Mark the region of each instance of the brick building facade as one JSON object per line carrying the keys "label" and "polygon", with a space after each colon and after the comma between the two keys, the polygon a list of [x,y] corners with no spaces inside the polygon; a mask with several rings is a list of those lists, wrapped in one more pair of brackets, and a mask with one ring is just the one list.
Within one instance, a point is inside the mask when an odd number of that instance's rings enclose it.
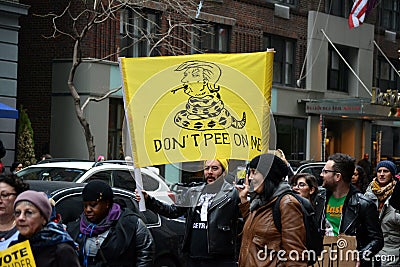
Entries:
{"label": "brick building facade", "polygon": [[[283,148],[291,159],[304,160],[309,159],[320,160],[323,156],[319,148],[321,141],[319,125],[319,114],[307,112],[305,106],[308,100],[334,99],[332,100],[370,98],[348,69],[333,69],[326,65],[341,59],[334,53],[331,46],[321,32],[322,28],[344,52],[368,88],[398,85],[399,76],[379,77],[380,62],[387,68],[383,55],[377,50],[372,41],[376,42],[390,60],[397,63],[397,53],[398,39],[396,33],[400,27],[384,20],[386,12],[399,17],[399,10],[392,12],[381,4],[368,16],[364,25],[352,30],[348,29],[347,20],[353,1],[276,0],[210,0],[204,2],[197,19],[193,19],[197,10],[191,10],[192,18],[182,17],[188,24],[194,21],[209,24],[214,35],[204,34],[198,48],[206,52],[216,52],[233,53],[263,51],[270,47],[276,48],[272,110],[275,114],[278,135],[277,146]],[[81,151],[76,154],[63,153],[52,146],[52,121],[57,114],[52,113],[52,107],[55,94],[55,62],[71,59],[72,41],[62,36],[55,39],[47,39],[42,37],[51,35],[50,17],[35,16],[38,14],[46,14],[55,10],[60,12],[65,5],[64,1],[24,0],[20,2],[31,6],[29,15],[21,19],[21,34],[19,51],[20,63],[18,74],[18,103],[23,105],[28,110],[35,136],[36,154],[53,153],[57,156],[84,156],[85,152]],[[341,150],[359,158],[365,152],[374,153],[373,131],[382,127],[390,127],[396,133],[395,127],[383,117],[374,118],[370,113],[350,117],[358,122],[346,121],[347,114],[322,114],[326,116],[329,130],[336,141],[329,152]],[[98,27],[88,35],[83,47],[83,58],[102,58],[117,51],[117,47],[121,48],[121,39],[120,16],[115,19]],[[159,1],[144,1],[146,8],[142,10],[147,19],[156,21],[164,32],[167,27],[167,17],[178,21],[181,16]],[[348,145],[342,140],[349,139],[341,133],[334,133],[337,124],[341,124],[344,119],[344,125],[357,125],[349,134],[353,143],[346,152]],[[182,49],[176,53],[195,53],[194,48],[189,47],[181,40],[169,40],[176,46]],[[110,153],[110,136],[105,135],[106,140],[97,140],[98,143],[108,143],[99,153],[106,153],[111,157],[118,157],[115,151]],[[175,30],[175,34],[190,43],[193,36],[181,30]],[[144,56],[140,52],[143,47],[118,54],[125,56]],[[396,155],[400,153],[399,144],[393,144],[386,154]],[[343,75],[343,83],[329,83],[332,75]],[[169,55],[173,54],[164,46],[160,46],[156,54]],[[112,62],[118,60],[116,55],[108,59]],[[108,110],[104,114],[108,114],[110,101],[104,106]],[[115,96],[116,101],[122,101],[120,96]],[[84,96],[94,92],[81,92]],[[374,122],[384,120],[380,125]],[[328,81],[319,81],[323,77]],[[293,128],[302,129],[296,132]]]}

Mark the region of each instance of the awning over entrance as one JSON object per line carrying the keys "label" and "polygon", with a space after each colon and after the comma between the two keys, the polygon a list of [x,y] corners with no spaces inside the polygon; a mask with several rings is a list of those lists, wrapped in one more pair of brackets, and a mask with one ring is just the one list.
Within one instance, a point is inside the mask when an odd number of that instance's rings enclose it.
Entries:
{"label": "awning over entrance", "polygon": [[15,109],[7,105],[0,102],[0,118],[5,118],[18,119],[18,110]]}
{"label": "awning over entrance", "polygon": [[386,106],[375,104],[370,104],[370,99],[364,98],[348,98],[346,99],[330,99],[302,100],[306,102],[306,113],[311,114],[318,114],[336,116],[350,117],[362,119],[373,120],[400,120],[400,117],[389,116],[391,110],[391,106]]}

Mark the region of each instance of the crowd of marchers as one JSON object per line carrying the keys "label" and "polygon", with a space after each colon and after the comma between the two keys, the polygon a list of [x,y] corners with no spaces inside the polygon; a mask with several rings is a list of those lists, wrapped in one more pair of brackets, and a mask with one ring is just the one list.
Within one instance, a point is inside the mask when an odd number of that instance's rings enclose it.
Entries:
{"label": "crowd of marchers", "polygon": [[[242,184],[233,184],[226,179],[230,161],[226,159],[212,159],[204,161],[204,183],[190,188],[181,197],[182,201],[172,205],[159,201],[144,190],[136,193],[136,201],[144,201],[146,208],[168,218],[185,217],[185,231],[182,248],[185,258],[184,266],[237,266],[241,267],[268,266],[319,266],[315,259],[304,257],[282,257],[282,255],[302,255],[325,236],[350,236],[355,237],[358,256],[353,266],[400,266],[399,252],[400,236],[400,186],[396,179],[397,169],[393,161],[385,160],[378,163],[375,170],[376,176],[370,177],[371,169],[366,171],[349,155],[338,153],[330,155],[319,177],[304,173],[292,174],[290,166],[283,154],[267,153],[254,157],[246,166],[246,177]],[[12,174],[0,176],[0,251],[24,241],[29,240],[36,266],[83,266],[87,267],[114,266],[153,266],[155,247],[152,234],[138,215],[114,199],[113,190],[107,183],[95,180],[86,184],[82,192],[83,213],[76,221],[64,225],[52,201],[45,193],[29,190],[30,186]],[[310,224],[319,228],[310,234]],[[318,186],[317,178],[322,179],[322,186]]]}

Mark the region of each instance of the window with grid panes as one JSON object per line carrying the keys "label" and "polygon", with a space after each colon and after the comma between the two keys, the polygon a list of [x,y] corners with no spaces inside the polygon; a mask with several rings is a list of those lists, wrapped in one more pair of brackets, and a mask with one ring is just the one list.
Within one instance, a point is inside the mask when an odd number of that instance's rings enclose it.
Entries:
{"label": "window with grid panes", "polygon": [[[380,88],[384,92],[388,89],[400,89],[400,81],[399,77],[396,72],[384,58],[378,58],[376,61],[376,69],[375,73],[376,83],[376,87]],[[392,64],[395,64],[395,67],[398,69],[395,62],[395,60],[391,60]]]}
{"label": "window with grid panes", "polygon": [[230,36],[230,26],[219,24],[209,24],[211,25],[204,26],[199,29],[194,29],[192,36],[192,46],[193,44],[192,52],[193,54],[202,52],[205,53],[225,53],[229,52]]}
{"label": "window with grid panes", "polygon": [[282,116],[274,116],[275,123],[276,127],[277,139],[277,143],[276,147],[281,149],[284,151],[285,157],[289,160],[304,160],[306,155],[306,144],[307,120],[300,118],[294,118]]}
{"label": "window with grid panes", "polygon": [[380,18],[379,16],[380,26],[381,26],[386,29],[396,31],[400,30],[399,19],[400,21],[400,2],[397,0],[384,0],[383,2],[382,0],[378,6],[379,8],[379,12]]}
{"label": "window with grid panes", "polygon": [[287,86],[294,86],[294,58],[295,42],[294,40],[274,35],[264,35],[263,46],[263,50],[270,48],[274,48],[276,52],[275,51],[274,59],[273,84],[281,84]]}
{"label": "window with grid panes", "polygon": [[129,57],[134,57],[155,56],[160,55],[160,51],[157,49],[152,49],[157,41],[157,33],[159,28],[160,20],[158,13],[149,11],[139,14],[126,9],[120,12],[120,56]]}
{"label": "window with grid panes", "polygon": [[[348,81],[349,69],[339,55],[331,45],[329,45],[328,54],[328,82],[327,86],[328,90],[331,90],[344,92],[348,92]],[[349,58],[349,53],[348,49],[344,46],[335,45],[341,54],[345,58]]]}

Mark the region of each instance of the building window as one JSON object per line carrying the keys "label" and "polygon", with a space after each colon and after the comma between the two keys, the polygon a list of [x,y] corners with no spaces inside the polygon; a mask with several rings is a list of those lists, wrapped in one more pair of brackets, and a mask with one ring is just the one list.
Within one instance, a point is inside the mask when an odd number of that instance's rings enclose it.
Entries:
{"label": "building window", "polygon": [[340,0],[342,1],[334,0],[328,0],[326,4],[326,13],[332,15],[345,18],[348,18],[350,12],[352,8],[354,2],[349,0]]}
{"label": "building window", "polygon": [[109,98],[109,114],[108,137],[108,152],[107,159],[124,159],[124,154],[122,146],[122,129],[124,117],[124,111],[123,100],[119,98]]}
{"label": "building window", "polygon": [[378,58],[376,62],[376,71],[375,75],[376,81],[376,86],[380,88],[384,92],[388,89],[399,89],[400,87],[400,81],[399,77],[396,72],[385,59],[381,58]]}
{"label": "building window", "polygon": [[274,116],[275,123],[276,127],[277,141],[277,146],[275,147],[282,149],[287,159],[292,160],[306,160],[306,150],[305,152],[306,144],[306,132],[307,120],[300,118],[295,118],[280,116]]}
{"label": "building window", "polygon": [[[348,92],[348,78],[349,72],[347,67],[343,60],[342,60],[338,54],[331,45],[329,45],[328,58],[328,85],[327,83],[328,90],[340,91],[343,92]],[[343,46],[335,45],[341,54],[345,58],[349,58],[349,51],[347,47]]]}
{"label": "building window", "polygon": [[199,53],[225,53],[229,52],[230,36],[230,27],[226,25],[217,24],[207,25],[208,26],[201,27],[201,29],[197,28],[193,31],[192,38],[192,54]]}
{"label": "building window", "polygon": [[276,3],[286,5],[296,6],[298,2],[298,0],[266,0],[267,2],[272,3]]}
{"label": "building window", "polygon": [[274,60],[273,83],[288,86],[294,86],[294,67],[295,41],[285,38],[279,36],[271,35],[265,35],[263,43],[263,50],[266,50],[268,48],[274,48],[276,52],[275,51]]}
{"label": "building window", "polygon": [[386,1],[382,1],[379,5],[380,9],[379,15],[380,13],[380,26],[381,26],[386,29],[391,30],[397,31],[400,30],[399,24],[400,10],[400,4],[398,0],[384,0]]}
{"label": "building window", "polygon": [[135,57],[154,56],[161,55],[159,50],[154,47],[157,41],[158,41],[157,34],[159,28],[160,20],[159,14],[154,12],[145,12],[141,14],[134,13],[130,10],[123,10],[120,14],[120,56],[127,57]]}

